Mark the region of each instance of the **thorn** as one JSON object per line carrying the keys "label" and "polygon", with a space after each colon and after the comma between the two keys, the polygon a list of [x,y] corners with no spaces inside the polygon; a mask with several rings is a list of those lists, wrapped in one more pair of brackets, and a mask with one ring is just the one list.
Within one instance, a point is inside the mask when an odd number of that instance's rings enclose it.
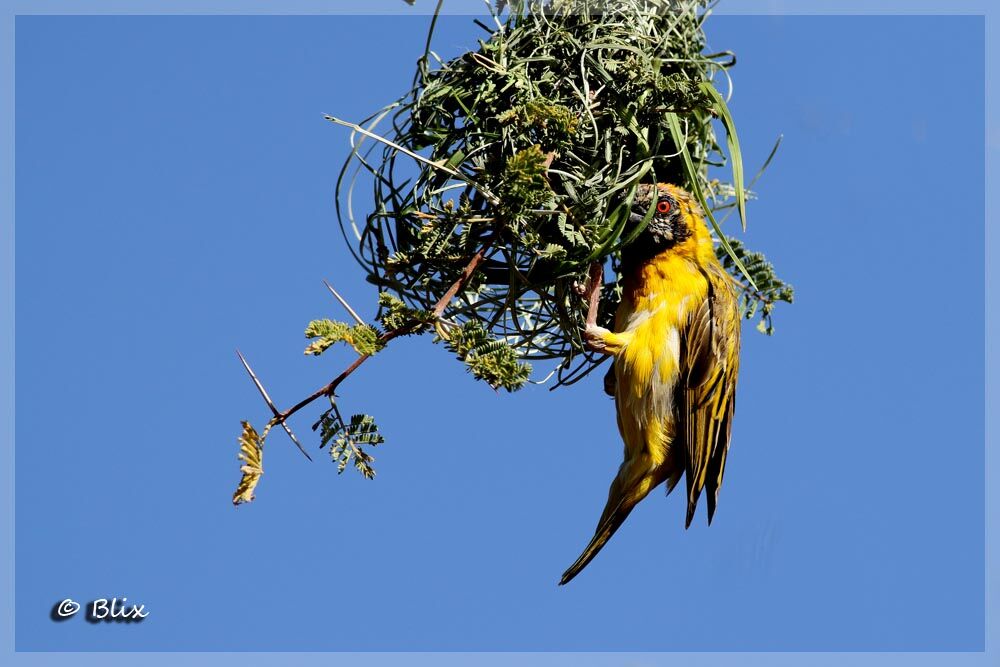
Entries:
{"label": "thorn", "polygon": [[311,457],[306,451],[286,423],[282,414],[276,407],[258,378],[240,351],[237,348],[236,352],[241,362],[268,406],[271,410],[274,416],[273,421],[280,423],[283,428],[301,452],[308,460],[312,461]]}
{"label": "thorn", "polygon": [[275,418],[281,425],[285,431],[302,454],[310,461],[312,461],[311,457],[304,448],[286,423],[282,417],[276,416]]}
{"label": "thorn", "polygon": [[365,324],[365,322],[351,307],[341,295],[334,289],[330,283],[325,280],[323,282],[334,297],[348,312],[357,323],[361,325]]}

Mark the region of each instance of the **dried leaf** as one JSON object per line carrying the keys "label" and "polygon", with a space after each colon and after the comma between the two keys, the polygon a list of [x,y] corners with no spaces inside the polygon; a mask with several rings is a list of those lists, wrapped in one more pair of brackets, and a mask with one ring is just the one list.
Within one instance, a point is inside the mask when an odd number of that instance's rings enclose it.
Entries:
{"label": "dried leaf", "polygon": [[263,441],[254,428],[249,422],[242,421],[243,431],[238,440],[241,447],[238,458],[244,462],[240,469],[243,474],[234,495],[233,500],[234,505],[254,501],[254,491],[263,473],[262,465]]}

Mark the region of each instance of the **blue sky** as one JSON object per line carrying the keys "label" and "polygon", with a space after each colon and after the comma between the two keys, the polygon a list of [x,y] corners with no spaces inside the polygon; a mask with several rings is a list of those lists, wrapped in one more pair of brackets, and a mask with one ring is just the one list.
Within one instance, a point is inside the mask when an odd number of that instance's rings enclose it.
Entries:
{"label": "blue sky", "polygon": [[[318,359],[302,356],[302,327],[313,317],[341,316],[320,282],[327,278],[368,315],[376,296],[345,249],[331,209],[333,182],[345,153],[346,132],[321,120],[323,111],[359,120],[406,88],[428,17],[18,17],[16,86],[17,270],[16,637],[18,650],[977,650],[983,649],[983,26],[975,17],[712,17],[711,48],[736,51],[734,112],[750,169],[762,161],[780,132],[786,139],[749,210],[748,244],[764,250],[797,289],[798,303],[778,311],[774,339],[746,331],[732,453],[715,523],[683,530],[683,502],[652,493],[596,560],[567,588],[554,584],[590,536],[621,452],[612,409],[596,378],[567,390],[496,395],[426,339],[400,340],[343,386],[345,408],[376,413],[389,441],[377,453],[378,480],[337,474],[321,453],[310,465],[277,433],[269,443],[257,502],[235,510],[228,501],[238,474],[235,441],[241,418],[263,423],[267,414],[232,352],[241,347],[280,404],[287,405],[322,384],[351,359],[344,349]],[[48,620],[53,602],[116,596],[147,605],[148,620],[126,627]],[[435,46],[455,54],[479,35],[466,16],[443,19]],[[307,436],[310,414],[294,425]]]}

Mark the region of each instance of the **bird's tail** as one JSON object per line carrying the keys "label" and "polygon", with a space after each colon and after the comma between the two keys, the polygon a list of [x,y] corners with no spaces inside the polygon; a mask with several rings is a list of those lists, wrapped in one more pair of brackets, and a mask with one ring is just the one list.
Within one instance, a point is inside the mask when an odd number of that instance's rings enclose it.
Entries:
{"label": "bird's tail", "polygon": [[593,538],[573,564],[564,573],[558,584],[561,586],[580,573],[615,533],[635,506],[664,478],[655,471],[633,461],[624,463],[614,480],[608,493],[608,502],[605,506]]}
{"label": "bird's tail", "polygon": [[637,501],[630,501],[628,495],[621,495],[612,507],[611,503],[616,501],[615,497],[609,498],[609,507],[606,508],[598,527],[592,539],[579,557],[562,575],[559,585],[564,585],[574,578],[597,554],[621,525],[637,503]]}

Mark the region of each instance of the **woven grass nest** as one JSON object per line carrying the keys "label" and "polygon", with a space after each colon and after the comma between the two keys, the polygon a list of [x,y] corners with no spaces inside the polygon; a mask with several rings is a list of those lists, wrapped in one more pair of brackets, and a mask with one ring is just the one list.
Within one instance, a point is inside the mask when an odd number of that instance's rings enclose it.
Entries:
{"label": "woven grass nest", "polygon": [[[432,311],[480,252],[484,257],[440,315],[437,333],[454,348],[479,351],[477,377],[512,391],[536,375],[554,387],[578,381],[601,361],[580,340],[589,305],[578,289],[594,264],[607,267],[600,295],[600,322],[609,325],[620,295],[620,252],[641,233],[653,210],[639,226],[629,220],[629,208],[643,184],[670,182],[686,188],[700,202],[715,233],[720,258],[744,290],[743,303],[747,318],[760,317],[760,329],[770,333],[773,303],[792,300],[791,288],[780,281],[767,261],[724,233],[719,223],[733,213],[743,222],[748,191],[735,127],[725,101],[731,89],[727,71],[736,61],[731,52],[707,53],[703,25],[712,7],[700,0],[552,0],[548,2],[497,2],[488,21],[474,21],[484,32],[477,49],[445,62],[431,48],[436,13],[410,91],[357,125],[328,116],[329,120],[352,128],[351,151],[338,180],[338,217],[350,250],[381,293],[382,319],[404,312]],[[726,167],[724,182],[710,177],[709,168]]]}

